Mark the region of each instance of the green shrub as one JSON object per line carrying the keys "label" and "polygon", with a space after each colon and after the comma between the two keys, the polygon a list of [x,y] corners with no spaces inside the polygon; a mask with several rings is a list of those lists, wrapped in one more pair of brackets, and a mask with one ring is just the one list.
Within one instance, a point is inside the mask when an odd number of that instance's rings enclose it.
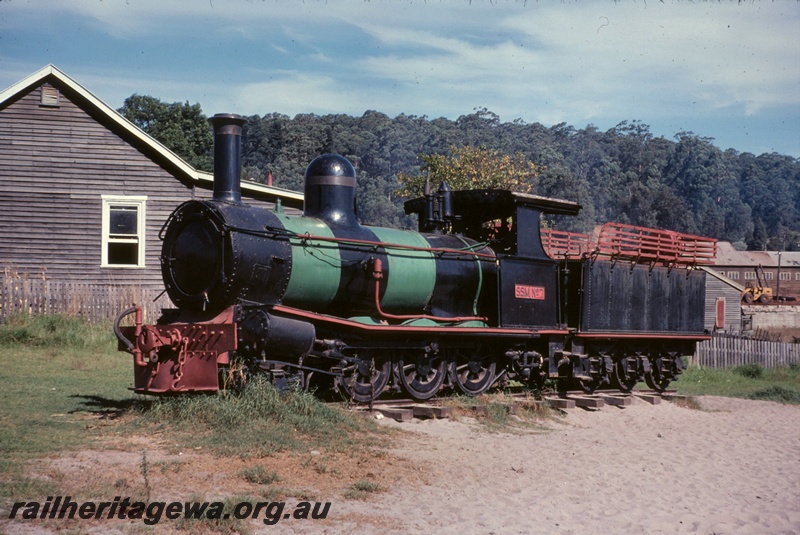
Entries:
{"label": "green shrub", "polygon": [[754,363],[750,363],[733,368],[734,372],[744,377],[752,379],[757,379],[761,378],[764,374],[764,368],[760,364]]}

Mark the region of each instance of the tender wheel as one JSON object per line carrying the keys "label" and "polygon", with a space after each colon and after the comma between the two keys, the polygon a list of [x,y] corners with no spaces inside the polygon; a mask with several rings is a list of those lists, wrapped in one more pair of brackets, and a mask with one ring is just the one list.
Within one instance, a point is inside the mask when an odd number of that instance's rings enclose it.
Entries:
{"label": "tender wheel", "polygon": [[573,372],[576,384],[585,394],[592,394],[598,387],[609,382],[607,366],[607,356],[601,353],[599,355],[595,355],[588,359],[588,368],[585,367],[587,362],[582,360],[579,368],[573,368]]}
{"label": "tender wheel", "polygon": [[419,352],[415,355],[411,351],[402,353],[396,364],[400,382],[407,393],[417,400],[426,400],[436,395],[442,386],[447,373],[446,361],[437,354]]}
{"label": "tender wheel", "polygon": [[492,354],[480,346],[471,351],[467,350],[457,350],[449,365],[449,375],[454,386],[463,393],[470,396],[476,396],[482,394],[492,386],[496,377],[496,363]]}
{"label": "tender wheel", "polygon": [[392,369],[391,361],[387,359],[379,361],[369,358],[362,358],[357,363],[346,366],[343,370],[343,375],[340,380],[340,385],[348,396],[353,400],[359,402],[370,402],[379,396],[384,390],[388,383]]}
{"label": "tender wheel", "polygon": [[748,304],[752,304],[754,300],[753,294],[751,293],[745,293],[743,296],[743,301]]}
{"label": "tender wheel", "polygon": [[758,299],[759,303],[764,304],[769,303],[770,301],[770,296],[766,294],[762,294]]}
{"label": "tender wheel", "polygon": [[614,384],[621,392],[630,393],[638,381],[638,365],[636,357],[627,357],[615,361],[614,366]]}
{"label": "tender wheel", "polygon": [[583,379],[575,379],[578,386],[584,393],[589,394],[594,393],[597,388],[602,384],[602,380],[599,378],[592,378],[591,380]]}
{"label": "tender wheel", "polygon": [[650,370],[645,373],[645,381],[648,386],[655,391],[661,393],[665,391],[673,378],[673,374],[664,372],[664,360],[660,357],[650,360]]}

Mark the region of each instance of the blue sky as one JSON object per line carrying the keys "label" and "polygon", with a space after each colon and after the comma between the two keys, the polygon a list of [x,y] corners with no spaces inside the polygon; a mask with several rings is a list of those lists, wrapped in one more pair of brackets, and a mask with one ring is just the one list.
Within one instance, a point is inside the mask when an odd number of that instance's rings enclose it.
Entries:
{"label": "blue sky", "polygon": [[518,1],[304,0],[0,0],[0,88],[7,87],[51,62],[115,109],[134,92],[168,101],[199,102],[208,116],[221,112],[264,115],[270,112],[362,115],[366,110],[377,110],[392,117],[401,114],[455,119],[484,106],[507,122],[517,119],[551,126],[563,122],[581,129],[591,123],[603,131],[627,119],[650,125],[652,134],[670,139],[681,130],[713,138],[717,147],[752,153],[774,152],[800,157],[800,3],[796,0],[758,1]]}

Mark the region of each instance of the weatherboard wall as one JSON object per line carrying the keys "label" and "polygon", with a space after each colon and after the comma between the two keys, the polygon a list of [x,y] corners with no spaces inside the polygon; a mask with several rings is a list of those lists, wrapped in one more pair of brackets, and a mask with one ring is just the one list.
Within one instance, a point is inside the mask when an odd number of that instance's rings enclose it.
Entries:
{"label": "weatherboard wall", "polygon": [[[57,290],[63,297],[37,296],[38,301],[66,300],[80,303],[82,295],[108,294],[103,288],[128,288],[143,292],[148,302],[163,289],[159,259],[161,243],[157,235],[171,212],[179,203],[194,198],[210,198],[211,191],[195,187],[150,150],[147,143],[132,137],[84,102],[81,97],[53,78],[23,91],[0,104],[0,200],[4,214],[0,221],[0,262],[4,281],[0,317],[18,311],[39,312],[41,307],[31,305],[31,296],[12,298],[9,282],[36,279],[46,280],[54,289],[60,282],[73,290]],[[144,267],[102,267],[102,195],[125,196],[146,196]],[[63,296],[64,292],[74,294],[72,298]],[[43,92],[49,105],[43,105]],[[54,94],[58,105],[51,105]],[[158,305],[169,305],[163,298]]]}

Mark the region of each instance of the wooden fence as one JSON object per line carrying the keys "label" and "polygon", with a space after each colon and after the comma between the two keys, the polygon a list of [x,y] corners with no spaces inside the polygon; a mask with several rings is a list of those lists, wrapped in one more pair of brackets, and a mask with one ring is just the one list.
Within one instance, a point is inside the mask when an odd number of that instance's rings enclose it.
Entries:
{"label": "wooden fence", "polygon": [[[154,322],[160,314],[160,309],[173,306],[168,297],[154,289],[145,289],[137,286],[80,282],[63,282],[17,277],[0,277],[0,322],[16,314],[40,315],[47,314],[62,314],[79,317],[85,321],[92,323],[106,321],[114,318],[123,310],[135,303],[144,307],[146,322]],[[753,363],[757,363],[767,367],[775,367],[792,363],[800,363],[800,344],[795,344],[745,338],[734,335],[719,333],[710,340],[698,344],[691,363],[712,368],[721,368]]]}
{"label": "wooden fence", "polygon": [[81,282],[63,282],[17,277],[0,277],[0,321],[4,321],[11,316],[21,314],[33,315],[60,314],[79,317],[87,322],[96,323],[115,318],[120,312],[136,303],[145,308],[145,321],[154,322],[160,314],[160,308],[170,307],[171,303],[166,294],[159,296],[160,291],[152,289],[144,289],[138,286]]}
{"label": "wooden fence", "polygon": [[711,340],[705,341],[697,344],[692,364],[713,368],[723,368],[755,363],[770,368],[796,363],[800,363],[800,344],[778,342],[745,338],[734,335],[720,333],[713,336]]}

